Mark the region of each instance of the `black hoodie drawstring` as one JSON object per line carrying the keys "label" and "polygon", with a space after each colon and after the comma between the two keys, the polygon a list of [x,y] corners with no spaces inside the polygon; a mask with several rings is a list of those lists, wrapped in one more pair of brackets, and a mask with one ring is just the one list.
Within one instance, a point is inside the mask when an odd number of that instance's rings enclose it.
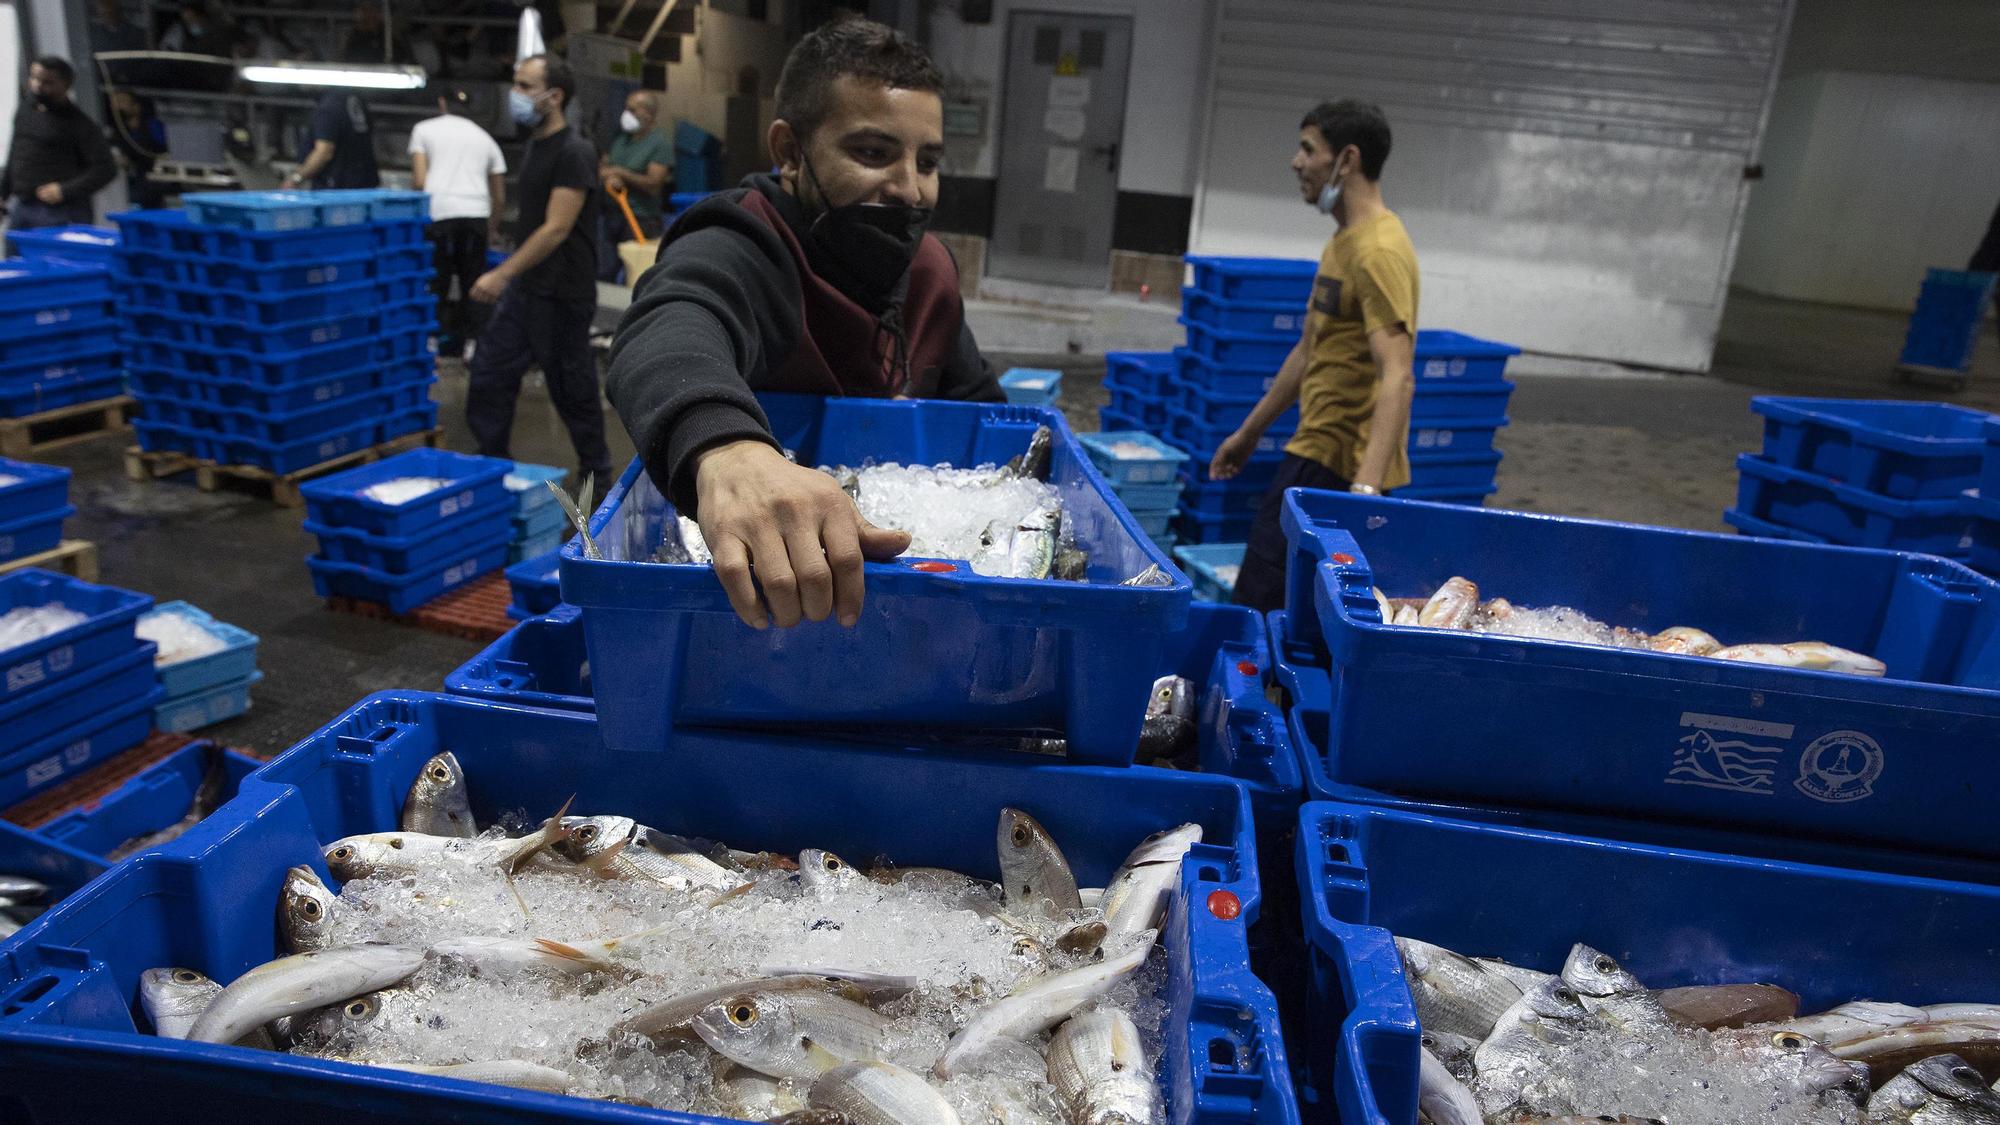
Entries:
{"label": "black hoodie drawstring", "polygon": [[902,310],[900,305],[891,305],[878,317],[878,350],[881,335],[886,334],[892,339],[892,349],[886,357],[888,361],[888,375],[892,394],[902,394],[909,386],[910,376],[907,333],[902,322]]}

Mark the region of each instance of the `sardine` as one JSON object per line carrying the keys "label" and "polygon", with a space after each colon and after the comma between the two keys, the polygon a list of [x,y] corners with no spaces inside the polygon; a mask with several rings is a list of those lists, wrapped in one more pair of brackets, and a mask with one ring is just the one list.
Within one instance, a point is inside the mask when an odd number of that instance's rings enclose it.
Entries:
{"label": "sardine", "polygon": [[326,848],[324,857],[331,873],[342,882],[377,874],[416,874],[442,861],[494,867],[505,872],[514,872],[538,853],[562,841],[567,836],[561,811],[538,830],[517,838],[472,838],[442,837],[406,832],[367,833],[338,840]]}
{"label": "sardine", "polygon": [[161,967],[144,970],[141,976],[139,994],[141,1005],[152,1022],[156,1036],[169,1039],[185,1039],[196,1021],[222,992],[222,986],[199,972],[187,968]]}
{"label": "sardine", "polygon": [[2000,1125],[2000,1095],[1989,1089],[1980,1073],[1958,1056],[1946,1053],[1918,1060],[1887,1082],[1867,1102],[1868,1125]]}
{"label": "sardine", "polygon": [[1659,1000],[1613,958],[1582,943],[1576,943],[1562,966],[1561,978],[1578,996],[1586,1009],[1604,1016],[1621,1029],[1633,1034],[1648,1034],[1669,1031],[1674,1025]]}
{"label": "sardine", "polygon": [[889,1021],[863,1005],[812,989],[782,991],[762,990],[735,995],[712,1003],[692,1021],[696,1034],[714,1050],[738,1064],[781,1078],[811,1079],[845,1062],[880,1059],[886,1051]]}
{"label": "sardine", "polygon": [[1106,887],[1101,905],[1112,942],[1148,929],[1159,929],[1179,880],[1182,864],[1190,848],[1202,840],[1202,826],[1191,823],[1149,837],[1128,855]]}
{"label": "sardine", "polygon": [[1418,615],[1418,624],[1428,627],[1444,629],[1467,629],[1479,604],[1478,587],[1466,578],[1455,576],[1448,579],[1428,600]]}
{"label": "sardine", "polygon": [[888,1062],[865,1060],[841,1064],[816,1078],[806,1098],[812,1108],[840,1113],[852,1125],[959,1125],[960,1117],[942,1095],[920,1076]]}
{"label": "sardine", "polygon": [[1699,629],[1686,626],[1675,626],[1661,631],[1647,639],[1644,647],[1660,652],[1698,656],[1710,656],[1724,647],[1711,635]]}
{"label": "sardine", "polygon": [[997,849],[1006,905],[1011,910],[1024,913],[1058,913],[1082,909],[1075,879],[1063,852],[1047,831],[1032,815],[1014,808],[1002,808],[997,833]]}
{"label": "sardine", "polygon": [[1709,658],[1872,677],[1886,676],[1886,664],[1871,657],[1821,642],[1794,642],[1786,644],[1747,644],[1725,647],[1707,654]]}
{"label": "sardine", "polygon": [[1175,584],[1175,578],[1156,564],[1150,564],[1145,568],[1119,584],[1128,587],[1169,587]]}
{"label": "sardine", "polygon": [[471,810],[466,777],[455,755],[449,751],[443,751],[429,759],[420,770],[409,791],[402,809],[400,824],[403,831],[441,837],[475,838],[478,834]]}
{"label": "sardine", "polygon": [[249,1031],[281,1016],[292,1015],[382,989],[410,976],[425,960],[422,948],[383,944],[366,944],[288,956],[253,968],[229,984],[189,1030],[189,1040],[214,1043],[233,1043]]}
{"label": "sardine", "polygon": [[1046,1052],[1047,1073],[1069,1125],[1149,1125],[1164,1119],[1157,1085],[1145,1057],[1138,1029],[1127,1013],[1114,1009],[1102,1009],[1075,1016],[1063,1023],[1051,1039]]}
{"label": "sardine", "polygon": [[1484,1125],[1479,1104],[1469,1088],[1427,1049],[1419,1049],[1419,1112],[1430,1125]]}
{"label": "sardine", "polygon": [[521,1060],[504,1059],[435,1065],[401,1062],[371,1063],[367,1064],[421,1075],[497,1085],[512,1088],[562,1094],[569,1093],[574,1081],[567,1073],[553,1068]]}
{"label": "sardine", "polygon": [[859,1003],[867,998],[865,989],[839,981],[831,981],[823,974],[773,973],[679,995],[652,1004],[617,1024],[613,1030],[658,1039],[695,1038],[694,1021],[705,1010],[716,1004],[739,996],[765,993],[806,990],[824,992]]}
{"label": "sardine", "polygon": [[288,870],[279,901],[279,927],[287,948],[293,954],[332,948],[332,916],[337,899],[308,865],[295,865]]}
{"label": "sardine", "polygon": [[1857,1038],[1878,1031],[1927,1021],[1929,1017],[1924,1009],[1895,1003],[1871,1001],[1854,1001],[1818,1014],[1783,1021],[1782,1027],[1814,1039],[1830,1047],[1839,1042]]}
{"label": "sardine", "polygon": [[937,1078],[948,1079],[969,1061],[999,1041],[1025,1039],[1060,1024],[1087,1003],[1103,995],[1144,962],[1157,935],[1147,933],[1125,953],[1084,967],[1029,979],[1012,994],[978,1011],[953,1037],[933,1068]]}
{"label": "sardine", "polygon": [[1799,1000],[1797,994],[1771,984],[1730,984],[1674,988],[1657,991],[1655,995],[1669,1015],[1686,1024],[1712,1030],[1786,1021],[1797,1016]]}
{"label": "sardine", "polygon": [[1400,936],[1395,938],[1420,1024],[1428,1029],[1450,1032],[1482,1040],[1491,1034],[1499,1018],[1520,1000],[1524,990],[1501,972],[1442,947]]}

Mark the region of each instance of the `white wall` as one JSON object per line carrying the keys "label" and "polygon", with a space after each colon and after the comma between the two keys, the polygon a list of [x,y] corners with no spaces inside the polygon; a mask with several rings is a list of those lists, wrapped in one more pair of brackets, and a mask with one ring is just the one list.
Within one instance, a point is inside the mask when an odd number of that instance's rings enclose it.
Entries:
{"label": "white wall", "polygon": [[998,0],[991,24],[967,26],[942,9],[933,22],[931,50],[947,77],[949,95],[986,103],[986,131],[982,138],[949,138],[945,174],[993,178],[1010,14],[1014,10],[1123,15],[1133,18],[1133,44],[1119,182],[1120,190],[1181,195],[1192,195],[1197,174],[1198,132],[1203,114],[1211,7],[1205,0],[1022,0]]}

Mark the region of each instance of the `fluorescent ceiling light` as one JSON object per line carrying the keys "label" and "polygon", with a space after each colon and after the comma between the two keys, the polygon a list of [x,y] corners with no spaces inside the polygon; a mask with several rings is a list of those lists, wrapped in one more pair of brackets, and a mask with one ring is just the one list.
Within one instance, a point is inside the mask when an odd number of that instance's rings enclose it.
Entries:
{"label": "fluorescent ceiling light", "polygon": [[395,90],[419,89],[426,85],[427,77],[422,68],[412,65],[367,64],[319,64],[284,61],[243,63],[238,69],[239,76],[248,81],[262,83]]}

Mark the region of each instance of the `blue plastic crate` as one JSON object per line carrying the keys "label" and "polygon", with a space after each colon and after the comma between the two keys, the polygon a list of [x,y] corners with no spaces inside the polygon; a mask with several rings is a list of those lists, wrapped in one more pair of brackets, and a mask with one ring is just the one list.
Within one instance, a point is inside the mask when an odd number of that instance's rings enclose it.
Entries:
{"label": "blue plastic crate", "polygon": [[[1323,686],[1315,703],[1295,689],[1294,734],[1312,796],[1339,798],[1338,785],[1493,808],[1572,810],[1638,822],[1712,824],[1775,837],[1837,840],[1935,854],[2000,858],[2000,841],[1987,828],[1995,782],[1976,763],[2000,733],[2000,585],[1943,559],[1297,489],[1286,496],[1284,526],[1291,545],[1286,601],[1294,642],[1339,683],[1339,706]],[[1393,596],[1422,596],[1458,573],[1520,606],[1570,606],[1612,624],[1650,631],[1693,624],[1726,644],[1817,640],[1872,655],[1889,667],[1882,679],[1623,649],[1380,624],[1371,586]],[[1448,691],[1451,708],[1433,706]]]}
{"label": "blue plastic crate", "polygon": [[213,229],[196,224],[183,209],[156,209],[119,212],[106,217],[116,225],[120,235],[120,257],[124,258],[135,251],[150,253],[197,254],[211,252],[215,234]]}
{"label": "blue plastic crate", "polygon": [[316,592],[321,597],[343,597],[386,605],[393,614],[402,615],[445,593],[506,564],[508,541],[505,530],[485,541],[459,541],[449,564],[405,573],[387,573],[356,564],[326,559],[316,556],[307,559]]}
{"label": "blue plastic crate", "polygon": [[24,607],[58,604],[86,615],[86,621],[31,643],[0,651],[0,700],[8,699],[124,654],[138,644],[132,628],[138,616],[153,605],[151,597],[118,588],[87,583],[39,569],[31,568],[0,576],[0,614]]}
{"label": "blue plastic crate", "polygon": [[1408,454],[1412,479],[1407,487],[1423,490],[1442,489],[1460,493],[1493,487],[1498,467],[1504,456],[1499,450],[1489,450],[1429,452],[1412,450]]}
{"label": "blue plastic crate", "polygon": [[37,832],[46,838],[68,848],[97,857],[106,856],[134,840],[157,832],[181,821],[192,806],[212,759],[219,756],[222,776],[221,799],[232,799],[243,779],[262,764],[257,760],[199,739],[171,753],[87,807],[72,810],[43,825]]}
{"label": "blue plastic crate", "polygon": [[218,724],[247,713],[251,707],[250,690],[265,677],[260,671],[253,671],[243,679],[219,684],[188,695],[162,699],[154,710],[153,725],[159,730],[178,733],[190,732]]}
{"label": "blue plastic crate", "polygon": [[144,741],[152,727],[153,708],[164,695],[155,685],[151,690],[123,698],[116,703],[101,707],[71,726],[54,732],[39,742],[0,759],[0,806],[10,805]]}
{"label": "blue plastic crate", "polygon": [[9,230],[7,239],[22,258],[32,261],[53,260],[62,263],[108,268],[113,264],[120,244],[118,232],[114,229],[89,225],[74,224],[49,228]]}
{"label": "blue plastic crate", "polygon": [[1899,360],[1899,366],[1963,374],[1970,365],[1986,305],[1991,301],[1997,279],[1996,273],[1930,269],[1920,291]]}
{"label": "blue plastic crate", "polygon": [[427,223],[422,221],[398,221],[371,224],[367,229],[372,247],[377,250],[395,250],[423,246],[427,242],[426,233]]}
{"label": "blue plastic crate", "polygon": [[262,323],[252,323],[230,319],[198,320],[203,342],[214,348],[269,355],[313,348],[341,341],[376,335],[380,312],[354,311],[315,319]]}
{"label": "blue plastic crate", "polygon": [[[441,520],[486,507],[510,495],[503,480],[515,463],[506,460],[432,449],[418,449],[308,483],[300,488],[307,505],[307,518],[318,524],[385,537],[401,537],[420,534]],[[433,477],[449,481],[448,485],[395,506],[366,497],[366,490],[377,484],[404,477]]]}
{"label": "blue plastic crate", "polygon": [[1190,544],[1176,549],[1175,558],[1182,568],[1193,580],[1196,597],[1215,603],[1228,604],[1233,593],[1234,580],[1217,573],[1218,566],[1240,566],[1246,550],[1246,543],[1230,543]]}
{"label": "blue plastic crate", "polygon": [[68,468],[0,457],[0,477],[14,478],[0,485],[0,521],[12,521],[62,508],[66,505],[71,472]]}
{"label": "blue plastic crate", "polygon": [[1283,359],[1268,363],[1259,362],[1246,365],[1221,365],[1187,347],[1175,350],[1177,366],[1173,374],[1185,386],[1197,388],[1204,393],[1212,393],[1238,399],[1260,397],[1274,382]]}
{"label": "blue plastic crate", "polygon": [[526,539],[543,537],[551,534],[560,535],[570,524],[567,514],[559,504],[552,502],[534,509],[526,516],[518,515],[518,507],[512,510],[516,513],[511,516],[511,530],[513,539],[517,542]]}
{"label": "blue plastic crate", "polygon": [[198,254],[173,253],[165,250],[143,250],[125,247],[116,254],[110,268],[115,289],[137,281],[160,283],[204,283],[206,279],[198,265],[207,261]]}
{"label": "blue plastic crate", "polygon": [[121,372],[111,371],[92,375],[75,377],[49,382],[36,382],[25,385],[18,384],[0,385],[0,412],[13,418],[80,403],[99,401],[124,394],[124,379]]}
{"label": "blue plastic crate", "polygon": [[1134,521],[1146,537],[1154,539],[1167,535],[1177,512],[1173,506],[1155,509],[1128,509]]}
{"label": "blue plastic crate", "polygon": [[1225,299],[1192,286],[1182,290],[1183,315],[1191,322],[1229,331],[1297,337],[1304,327],[1307,314],[1306,294],[1295,300],[1254,301]]}
{"label": "blue plastic crate", "polygon": [[1195,288],[1221,298],[1239,301],[1290,301],[1301,304],[1309,297],[1318,266],[1317,261],[1305,259],[1274,259],[1191,256],[1185,260],[1194,270]]}
{"label": "blue plastic crate", "polygon": [[1009,403],[1027,406],[1046,406],[1055,404],[1059,400],[1062,384],[1063,372],[1055,369],[1013,368],[1000,375],[1000,385]]}
{"label": "blue plastic crate", "polygon": [[1970,517],[1957,497],[1934,500],[1896,500],[1814,474],[1780,466],[1745,453],[1736,459],[1739,472],[1738,510],[1752,518],[1808,532],[1830,542],[1853,546],[1912,551],[1962,558],[1971,551]]}
{"label": "blue plastic crate", "polygon": [[554,495],[547,486],[548,481],[560,485],[567,479],[568,471],[560,467],[515,461],[504,479],[506,490],[516,498],[517,516],[525,516],[546,507],[559,507]]}
{"label": "blue plastic crate", "polygon": [[[0,1082],[43,1125],[112,1120],[138,1103],[227,1105],[232,1115],[299,1122],[480,1120],[533,1122],[633,1120],[631,1108],[492,1086],[442,1082],[331,1062],[156,1038],[138,1030],[134,994],[143,968],[180,963],[225,981],[278,954],[275,927],[214,925],[249,902],[275,901],[288,864],[313,864],[326,843],[345,834],[393,828],[403,792],[428,757],[449,748],[473,779],[474,814],[491,821],[504,809],[536,806],[553,788],[577,793],[578,807],[617,809],[669,831],[731,839],[788,852],[812,845],[992,873],[992,815],[1008,803],[1029,808],[1064,844],[1080,880],[1106,879],[1134,840],[1164,824],[1195,822],[1205,829],[1175,889],[1163,933],[1170,964],[1161,1082],[1175,1121],[1293,1125],[1298,1118],[1275,1000],[1248,968],[1246,933],[1262,906],[1251,810],[1243,790],[1226,780],[1146,770],[1099,770],[715,733],[683,733],[675,742],[675,769],[631,771],[603,746],[591,717],[413,693],[384,693],[373,697],[242,782],[238,798],[197,829],[77,893],[19,936],[0,960],[0,992],[13,1001],[0,1031]],[[1227,919],[1205,905],[1218,891],[1234,897],[1242,911]],[[980,816],[934,797],[945,789],[978,803]],[[656,1113],[642,1116],[695,1125],[694,1116]],[[853,801],[867,799],[876,814],[855,818]]]}
{"label": "blue plastic crate", "polygon": [[1182,542],[1193,544],[1247,541],[1255,516],[1254,511],[1216,516],[1184,507],[1179,514],[1175,525]]}
{"label": "blue plastic crate", "polygon": [[320,261],[345,258],[387,247],[382,234],[388,227],[369,225],[323,228],[285,232],[262,232],[243,229],[211,228],[199,251],[219,260],[242,263],[270,263]]}
{"label": "blue plastic crate", "polygon": [[1809,473],[1895,499],[1951,499],[1978,483],[1985,451],[1984,429],[1990,414],[1940,403],[1841,400],[1761,396],[1751,399],[1752,410],[1765,418],[1762,456],[1767,462]]}
{"label": "blue plastic crate", "polygon": [[135,366],[124,372],[132,394],[143,401],[161,397],[187,402],[200,400],[202,378],[177,371]]}
{"label": "blue plastic crate", "polygon": [[195,435],[180,428],[136,418],[131,423],[134,429],[136,443],[143,452],[177,452],[195,455]]}
{"label": "blue plastic crate", "polygon": [[1414,372],[1421,393],[1424,382],[1442,380],[1467,383],[1503,380],[1507,360],[1521,352],[1519,347],[1447,330],[1419,329],[1414,344]]}
{"label": "blue plastic crate", "polygon": [[[1724,510],[1723,520],[1744,535],[1794,542],[1802,542],[1826,545],[1828,541],[1820,536],[1751,517],[1734,508]],[[1975,555],[1976,551],[1976,533],[1975,529]]]}
{"label": "blue plastic crate", "polygon": [[298,191],[189,192],[182,197],[183,206],[192,221],[198,224],[266,233],[292,232],[323,226],[333,227],[354,225],[367,222],[366,203],[359,207],[327,197],[330,193]]}
{"label": "blue plastic crate", "polygon": [[0,562],[7,562],[52,549],[60,543],[63,523],[77,511],[73,506],[65,505],[63,507],[31,513],[12,520],[0,521]]}
{"label": "blue plastic crate", "polygon": [[[584,607],[606,738],[614,748],[656,749],[677,724],[740,723],[858,729],[889,738],[899,729],[1062,732],[1075,762],[1128,764],[1135,749],[1151,680],[1144,675],[1164,637],[1184,624],[1190,589],[1183,578],[1166,587],[1127,587],[1122,581],[1171,560],[1140,532],[1055,410],[967,403],[761,396],[777,440],[808,464],[859,464],[866,460],[968,465],[1003,462],[1023,451],[1039,425],[1053,431],[1050,482],[1062,495],[1066,524],[1088,559],[1088,581],[1020,580],[976,576],[965,561],[904,559],[866,565],[867,596],[859,623],[850,630],[833,621],[755,631],[738,620],[710,566],[647,564],[673,512],[635,462],[592,520],[596,541],[610,559],[586,560],[576,539],[563,547],[562,584],[565,599]],[[897,668],[865,694],[834,683],[816,670],[860,667]],[[932,637],[981,655],[977,661],[937,661]]]}
{"label": "blue plastic crate", "polygon": [[18,827],[10,822],[0,820],[0,871],[32,877],[49,887],[44,902],[58,902],[107,870],[104,860],[97,856],[41,834]]}
{"label": "blue plastic crate", "polygon": [[512,596],[512,606],[531,616],[553,612],[561,602],[559,575],[559,548],[537,556],[531,556],[508,567],[506,573]]}
{"label": "blue plastic crate", "polygon": [[1164,404],[1148,393],[1108,384],[1105,388],[1107,395],[1106,408],[1120,415],[1134,419],[1142,426],[1151,426],[1146,416],[1150,410],[1164,414]]}
{"label": "blue plastic crate", "polygon": [[[1188,383],[1169,376],[1178,394],[1169,405],[1190,415],[1203,426],[1222,433],[1225,438],[1245,421],[1261,399],[1263,395],[1235,395]],[[1288,435],[1297,431],[1299,417],[1298,406],[1293,405],[1267,426],[1267,435]]]}
{"label": "blue plastic crate", "polygon": [[1421,427],[1411,425],[1408,436],[1408,451],[1412,453],[1444,453],[1461,454],[1492,451],[1495,433],[1509,424],[1508,418],[1503,415],[1474,419],[1459,419],[1434,423]]}
{"label": "blue plastic crate", "polygon": [[238,436],[210,435],[214,450],[208,457],[221,463],[257,467],[281,475],[298,471],[344,455],[362,450],[383,440],[383,423],[370,419],[345,429],[307,437],[295,442],[275,444]]}
{"label": "blue plastic crate", "polygon": [[1114,486],[1120,500],[1129,510],[1140,511],[1177,508],[1185,483],[1178,475],[1167,483],[1155,484],[1134,484]]}
{"label": "blue plastic crate", "polygon": [[1180,464],[1187,459],[1185,454],[1148,433],[1134,429],[1122,431],[1102,431],[1077,435],[1076,442],[1114,490],[1136,485],[1168,484],[1174,480]]}
{"label": "blue plastic crate", "polygon": [[[564,532],[557,530],[538,534],[525,539],[517,537],[510,540],[506,562],[509,566],[557,551],[564,540]],[[518,621],[524,615],[514,611],[514,607],[510,606],[509,617]]]}
{"label": "blue plastic crate", "polygon": [[4,760],[129,699],[146,695],[155,689],[154,646],[143,641],[129,652],[90,666],[34,691],[21,693],[0,704],[0,760]]}
{"label": "blue plastic crate", "polygon": [[264,354],[217,348],[194,342],[170,342],[128,338],[126,344],[132,365],[216,377],[265,387],[286,388],[316,379],[347,373],[360,367],[399,362],[410,357],[395,354],[389,341],[363,338],[339,340],[318,346]]}
{"label": "blue plastic crate", "polygon": [[321,557],[337,562],[350,563],[389,575],[402,575],[435,570],[439,565],[458,561],[471,545],[486,543],[499,536],[513,542],[511,500],[503,497],[479,507],[463,510],[451,517],[434,521],[409,536],[380,537],[356,530],[306,521],[303,530],[319,538]]}
{"label": "blue plastic crate", "polygon": [[317,191],[313,194],[331,203],[361,208],[359,221],[375,223],[418,221],[427,220],[429,213],[428,195],[420,190],[376,189],[342,189]]}
{"label": "blue plastic crate", "polygon": [[1130,432],[1149,432],[1139,417],[1124,413],[1113,407],[1107,406],[1099,409],[1099,433]]}
{"label": "blue plastic crate", "polygon": [[[578,609],[552,603],[546,615],[531,614],[467,663],[445,676],[445,687],[450,694],[494,702],[595,713],[595,704],[583,628]],[[542,560],[529,560],[516,566],[528,567]],[[520,587],[516,587],[516,607],[520,606]],[[511,583],[515,568],[508,568]]]}
{"label": "blue plastic crate", "polygon": [[[434,303],[435,297],[430,291],[434,275],[427,267],[423,272],[406,272],[393,276],[384,276],[373,283],[374,295],[372,300],[383,305],[405,305],[416,302]],[[384,327],[393,328],[398,326],[392,322]]]}
{"label": "blue plastic crate", "polygon": [[[427,294],[405,301],[380,307],[375,318],[375,330],[381,333],[415,333],[426,336],[436,331],[437,325],[435,318],[436,301]],[[421,292],[424,287],[419,285],[412,287]]]}
{"label": "blue plastic crate", "polygon": [[428,360],[404,360],[391,363],[369,365],[327,376],[315,376],[280,386],[263,385],[209,374],[182,378],[186,391],[175,391],[170,384],[163,384],[164,393],[186,398],[191,394],[200,402],[263,415],[287,415],[378,390],[397,388],[405,392],[394,399],[406,405],[424,400],[434,379],[435,364]]}
{"label": "blue plastic crate", "polygon": [[[1981,944],[2000,920],[2000,888],[1848,869],[1839,849],[1822,849],[1816,862],[1782,862],[1690,847],[1664,847],[1333,802],[1312,802],[1299,812],[1296,862],[1311,965],[1305,1041],[1292,1044],[1306,1105],[1350,1123],[1413,1122],[1416,1118],[1420,1028],[1391,935],[1401,935],[1542,970],[1556,970],[1575,941],[1606,949],[1651,988],[1764,979],[1800,994],[1802,1012],[1820,1011],[1851,1000],[1889,998],[1920,1006],[2000,989],[2000,970]],[[1897,924],[1911,915],[1926,919],[1920,933]]]}
{"label": "blue plastic crate", "polygon": [[1488,484],[1483,487],[1468,487],[1460,485],[1452,485],[1425,487],[1412,485],[1394,490],[1393,495],[1400,499],[1418,500],[1440,503],[1480,506],[1489,497],[1498,491],[1497,484]]}
{"label": "blue plastic crate", "polygon": [[346,428],[367,419],[396,413],[430,401],[429,388],[434,379],[426,378],[418,381],[401,383],[385,388],[352,392],[340,397],[281,413],[267,413],[242,408],[213,406],[209,409],[220,417],[222,433],[278,445],[304,440],[316,435]]}
{"label": "blue plastic crate", "polygon": [[[1194,451],[1195,458],[1204,464],[1211,460],[1215,451],[1238,429],[1236,424],[1213,424],[1205,422],[1175,406],[1168,406],[1169,423],[1168,435],[1182,447]],[[1292,437],[1292,432],[1281,432],[1277,424],[1261,435],[1252,455],[1281,458],[1286,445]]]}
{"label": "blue plastic crate", "polygon": [[117,336],[119,321],[108,317],[84,317],[45,327],[15,330],[0,349],[0,365],[56,362],[100,354],[108,341]]}
{"label": "blue plastic crate", "polygon": [[0,309],[0,333],[9,338],[16,332],[55,327],[72,323],[100,323],[111,320],[116,314],[109,291],[97,298],[60,305],[34,308]]}
{"label": "blue plastic crate", "polygon": [[1515,384],[1507,379],[1469,382],[1441,382],[1425,381],[1418,384],[1412,397],[1411,426],[1499,416],[1504,416]]}
{"label": "blue plastic crate", "polygon": [[[207,342],[202,320],[195,316],[132,305],[122,309],[122,325],[126,346],[137,356],[144,356],[143,347],[150,343],[170,343],[178,345],[201,345]],[[142,358],[137,361],[152,366],[165,366]]]}
{"label": "blue plastic crate", "polygon": [[180,617],[213,634],[226,643],[223,649],[203,656],[157,666],[158,680],[169,697],[176,698],[196,693],[217,685],[245,679],[255,671],[259,638],[245,629],[218,620],[203,610],[184,601],[174,601],[159,605],[144,616],[171,615]]}
{"label": "blue plastic crate", "polygon": [[25,259],[0,260],[0,310],[15,311],[59,308],[104,301],[111,297],[110,269],[71,263],[58,263]]}
{"label": "blue plastic crate", "polygon": [[1224,482],[1214,481],[1208,473],[1216,450],[1196,449],[1189,443],[1169,432],[1163,439],[1190,454],[1190,460],[1182,466],[1181,475],[1191,486],[1183,496],[1183,507],[1189,506],[1189,495],[1198,490],[1206,490],[1214,484],[1226,483],[1236,488],[1261,492],[1274,483],[1286,456],[1281,449],[1251,454],[1237,475]]}
{"label": "blue plastic crate", "polygon": [[281,262],[250,262],[191,256],[182,259],[181,272],[187,280],[218,290],[242,294],[258,294],[276,297],[312,289],[345,287],[372,281],[383,267],[383,262],[374,254],[351,254],[342,257]]}
{"label": "blue plastic crate", "polygon": [[1120,386],[1157,397],[1164,389],[1162,378],[1176,370],[1178,363],[1173,352],[1106,352],[1105,357],[1106,367],[1105,382],[1107,386]]}
{"label": "blue plastic crate", "polygon": [[1188,347],[1195,353],[1222,367],[1261,367],[1275,373],[1288,357],[1298,341],[1295,336],[1230,331],[1191,322],[1184,317],[1180,319],[1187,329]]}

